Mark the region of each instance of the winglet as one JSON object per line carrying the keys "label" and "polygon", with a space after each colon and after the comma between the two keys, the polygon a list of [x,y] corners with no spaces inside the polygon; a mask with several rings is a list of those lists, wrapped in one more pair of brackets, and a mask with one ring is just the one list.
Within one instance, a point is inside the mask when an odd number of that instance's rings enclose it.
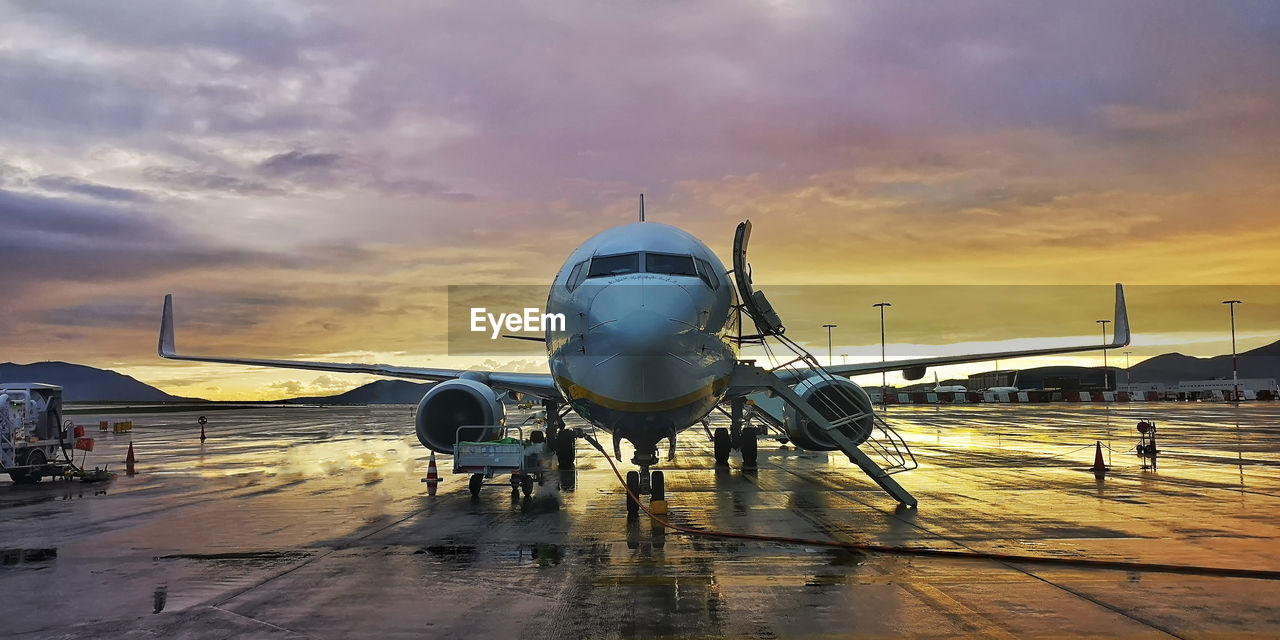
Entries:
{"label": "winglet", "polygon": [[172,307],[172,294],[166,294],[163,305],[162,320],[158,344],[158,353],[160,357],[167,358],[173,358],[176,354],[174,334],[174,327]]}
{"label": "winglet", "polygon": [[1129,323],[1124,295],[1123,286],[1121,283],[1116,283],[1114,329],[1112,344],[1108,345],[1108,348],[1118,348],[1126,346],[1130,343],[1130,334]]}

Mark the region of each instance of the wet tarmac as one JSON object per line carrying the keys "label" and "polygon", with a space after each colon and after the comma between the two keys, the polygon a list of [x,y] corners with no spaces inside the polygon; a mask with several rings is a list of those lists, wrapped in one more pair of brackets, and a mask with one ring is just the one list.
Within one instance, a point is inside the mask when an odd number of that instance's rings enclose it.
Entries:
{"label": "wet tarmac", "polygon": [[[1232,572],[1280,569],[1280,404],[1167,404],[895,407],[888,414],[914,451],[921,468],[895,477],[921,501],[919,510],[903,510],[839,455],[807,454],[762,441],[759,471],[714,470],[710,444],[699,428],[682,433],[677,462],[664,465],[672,522],[698,528],[968,552],[1174,565],[1206,569],[1178,572],[894,554],[691,536],[654,527],[647,518],[628,522],[618,483],[602,457],[580,441],[577,473],[551,477],[530,499],[513,499],[508,489],[488,486],[475,501],[445,456],[438,460],[445,481],[434,499],[425,494],[426,453],[413,437],[410,407],[274,408],[207,412],[209,441],[201,445],[195,413],[133,414],[134,434],[102,435],[88,465],[108,463],[121,476],[109,484],[53,483],[19,487],[0,480],[0,583],[6,603],[0,636],[22,638],[662,637],[667,636],[841,637],[853,634],[890,637],[1274,637],[1280,634],[1280,582]],[[1142,418],[1156,421],[1161,451],[1158,470],[1144,470],[1133,450]],[[1112,471],[1101,481],[1088,471],[1099,439]],[[125,476],[122,461],[131,438],[136,446],[138,475]],[[96,435],[97,416],[72,416]]]}

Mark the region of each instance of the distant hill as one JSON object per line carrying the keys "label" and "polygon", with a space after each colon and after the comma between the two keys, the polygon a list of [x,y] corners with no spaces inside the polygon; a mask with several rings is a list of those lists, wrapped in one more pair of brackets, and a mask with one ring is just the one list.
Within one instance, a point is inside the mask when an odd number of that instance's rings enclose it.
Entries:
{"label": "distant hill", "polygon": [[[1205,358],[1199,358],[1176,353],[1153,357],[1133,366],[1130,371],[1133,382],[1176,382],[1180,380],[1200,380],[1232,377],[1232,358],[1229,354]],[[1239,378],[1280,378],[1280,341],[1239,353]]]}
{"label": "distant hill", "polygon": [[174,396],[130,377],[113,371],[63,362],[51,361],[23,365],[12,363],[0,363],[0,382],[36,382],[52,384],[64,387],[63,398],[65,402],[170,402],[201,401],[201,399]]}
{"label": "distant hill", "polygon": [[417,404],[434,383],[417,383],[401,380],[387,379],[372,382],[340,394],[329,396],[305,397],[290,399],[284,402],[291,404]]}

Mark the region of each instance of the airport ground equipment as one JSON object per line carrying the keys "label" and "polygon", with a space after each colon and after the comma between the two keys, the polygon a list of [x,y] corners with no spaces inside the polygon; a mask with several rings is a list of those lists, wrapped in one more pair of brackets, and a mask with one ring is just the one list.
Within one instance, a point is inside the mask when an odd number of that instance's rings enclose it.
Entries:
{"label": "airport ground equipment", "polygon": [[[895,473],[915,468],[917,463],[902,437],[876,413],[867,392],[847,378],[831,373],[810,353],[799,344],[785,335],[785,327],[762,291],[753,290],[746,254],[751,225],[746,221],[738,225],[734,241],[733,270],[739,300],[738,345],[757,345],[765,351],[771,365],[767,368],[757,366],[753,360],[739,360],[729,384],[732,388],[749,391],[753,406],[752,411],[767,425],[779,425],[789,439],[801,448],[813,450],[840,450],[881,488],[902,504],[914,507],[918,501],[890,476]],[[731,431],[728,444],[742,451],[745,466],[754,466],[756,454],[756,429],[745,426],[743,409],[748,399],[740,397],[731,400]],[[719,464],[724,436],[717,433],[715,451]],[[755,333],[748,333],[747,321],[754,325]],[[872,459],[862,447],[878,457],[879,461]],[[769,411],[780,407],[779,415]]]}
{"label": "airport ground equipment", "polygon": [[1142,470],[1155,470],[1157,466],[1157,459],[1159,451],[1156,444],[1156,425],[1154,420],[1147,419],[1138,422],[1136,427],[1140,435],[1140,440],[1136,448],[1136,454],[1142,458]]}
{"label": "airport ground equipment", "polygon": [[63,476],[69,471],[78,471],[69,454],[75,442],[70,433],[72,426],[69,420],[64,424],[62,417],[62,388],[55,385],[36,383],[2,383],[0,387],[0,472],[7,472],[15,483],[34,483],[44,477]]}
{"label": "airport ground equipment", "polygon": [[[469,441],[464,439],[464,433],[485,433],[493,431],[489,425],[459,426],[456,434],[453,457],[453,474],[470,474],[469,489],[472,496],[478,496],[483,485],[502,486],[496,482],[485,482],[499,475],[507,476],[514,496],[522,491],[526,497],[531,496],[535,482],[542,486],[548,469],[543,463],[544,455],[547,451],[547,444],[540,431],[531,431],[530,440],[525,440],[523,425],[514,427],[502,427],[498,438],[493,440]],[[517,437],[508,437],[513,429]],[[531,415],[526,424],[535,419]]]}

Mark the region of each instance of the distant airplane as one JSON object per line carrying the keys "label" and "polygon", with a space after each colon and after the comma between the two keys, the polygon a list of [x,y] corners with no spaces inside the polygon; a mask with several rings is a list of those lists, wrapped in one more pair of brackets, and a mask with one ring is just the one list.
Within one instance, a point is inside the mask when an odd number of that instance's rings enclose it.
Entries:
{"label": "distant airplane", "polygon": [[968,391],[967,388],[961,385],[945,385],[947,386],[940,385],[936,371],[934,374],[935,380],[935,385],[933,392],[937,393],[956,392],[964,393]]}
{"label": "distant airplane", "polygon": [[1012,386],[995,386],[984,389],[984,392],[995,393],[1015,393],[1022,390],[1017,385],[1018,372],[1016,370],[1015,372]]}
{"label": "distant airplane", "polygon": [[[677,227],[643,220],[643,203],[641,221],[600,232],[573,251],[551,283],[546,312],[563,314],[568,323],[561,331],[548,327],[544,337],[550,372],[523,373],[211,356],[179,355],[175,349],[172,296],[165,297],[158,348],[159,356],[170,359],[377,375],[437,382],[418,403],[415,421],[419,442],[437,453],[452,454],[459,426],[492,426],[487,437],[495,437],[506,420],[500,392],[538,397],[547,411],[547,439],[565,469],[573,464],[576,434],[559,419],[570,410],[613,436],[616,456],[619,437],[634,445],[637,470],[627,473],[627,484],[637,496],[663,486],[657,450],[660,440],[671,439],[718,408],[731,416],[731,428],[717,428],[712,436],[716,465],[728,465],[731,450],[740,450],[744,468],[757,465],[756,430],[742,420],[747,395],[764,393],[785,400],[789,412],[783,422],[788,439],[804,449],[843,452],[898,501],[913,506],[917,501],[859,449],[879,420],[865,391],[847,377],[898,370],[908,379],[920,379],[927,367],[1123,347],[1130,341],[1122,285],[1116,284],[1114,335],[1112,344],[1046,348],[823,367],[784,333],[783,325],[761,291],[753,291],[746,258],[751,222],[738,224],[731,271],[704,243]],[[787,364],[767,369],[737,358],[740,346],[773,340],[801,354]],[[634,515],[638,506],[628,499],[626,508]]]}

